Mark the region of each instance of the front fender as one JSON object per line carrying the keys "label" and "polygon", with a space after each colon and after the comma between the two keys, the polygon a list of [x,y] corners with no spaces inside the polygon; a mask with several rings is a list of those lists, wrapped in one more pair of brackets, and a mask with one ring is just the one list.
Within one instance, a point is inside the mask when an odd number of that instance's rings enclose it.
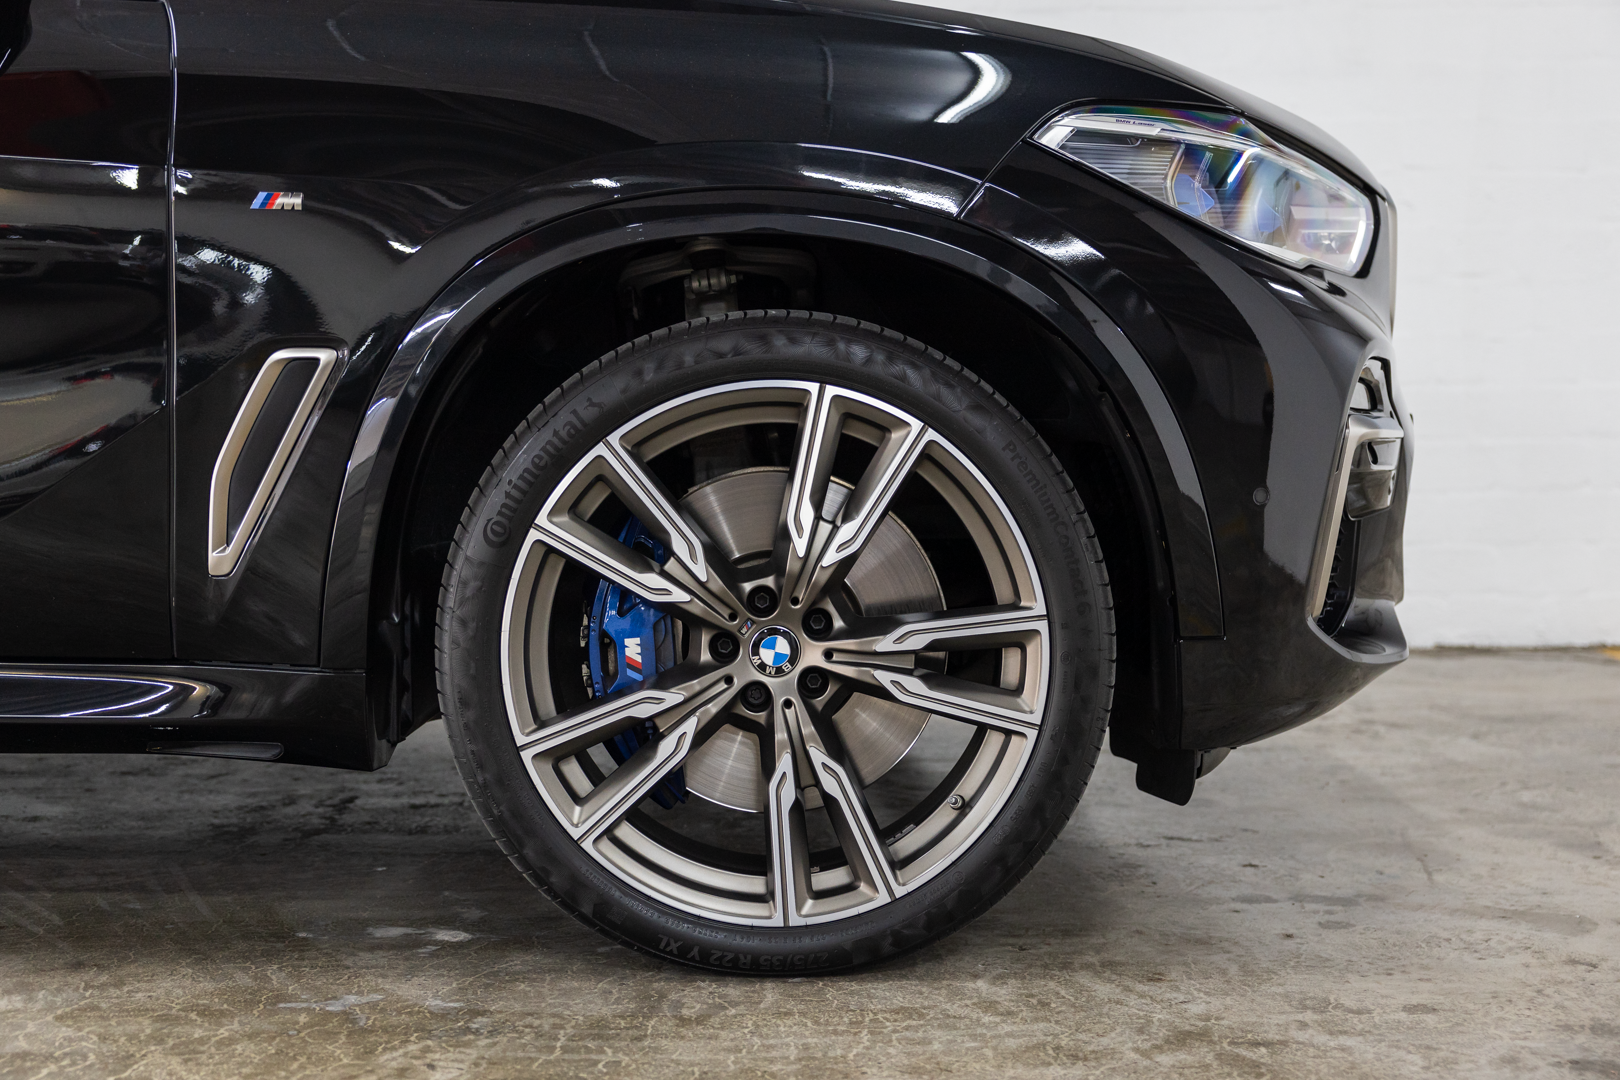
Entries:
{"label": "front fender", "polygon": [[[945,264],[997,287],[1037,315],[1088,359],[1117,402],[1160,489],[1160,517],[1181,525],[1169,555],[1178,599],[1218,597],[1218,579],[1203,501],[1186,443],[1152,374],[1094,304],[1045,265],[974,229],[926,214],[860,200],[733,192],[664,197],[581,214],[516,238],[480,260],[438,296],[405,337],[372,392],[346,471],[329,560],[323,628],[323,666],[363,667],[373,571],[400,446],[435,375],[481,318],[527,283],[583,257],[652,241],[722,233],[768,233],[844,239],[891,248]],[[1219,618],[1218,600],[1197,618]]]}

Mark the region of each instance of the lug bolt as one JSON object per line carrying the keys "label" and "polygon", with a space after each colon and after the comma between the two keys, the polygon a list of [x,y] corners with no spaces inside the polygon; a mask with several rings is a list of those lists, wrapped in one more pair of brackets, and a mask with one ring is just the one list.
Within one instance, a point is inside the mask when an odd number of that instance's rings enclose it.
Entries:
{"label": "lug bolt", "polygon": [[948,797],[947,803],[950,808],[954,810],[962,810],[966,805],[966,800],[961,794],[953,794]]}
{"label": "lug bolt", "polygon": [[814,669],[803,672],[800,678],[800,688],[807,698],[817,698],[826,692],[829,686],[829,680],[826,674]]}
{"label": "lug bolt", "polygon": [[817,608],[810,611],[805,617],[803,625],[807,635],[817,639],[825,637],[832,630],[832,619],[829,613],[822,609]]}
{"label": "lug bolt", "polygon": [[711,642],[710,649],[711,655],[718,663],[729,663],[738,656],[738,640],[730,634],[723,633],[716,636]]}
{"label": "lug bolt", "polygon": [[753,712],[763,712],[769,707],[771,700],[771,695],[769,690],[763,683],[753,682],[744,687],[740,695],[744,707]]}
{"label": "lug bolt", "polygon": [[758,616],[765,616],[774,612],[777,606],[778,600],[776,592],[769,587],[761,585],[750,590],[747,596],[747,606],[752,613]]}

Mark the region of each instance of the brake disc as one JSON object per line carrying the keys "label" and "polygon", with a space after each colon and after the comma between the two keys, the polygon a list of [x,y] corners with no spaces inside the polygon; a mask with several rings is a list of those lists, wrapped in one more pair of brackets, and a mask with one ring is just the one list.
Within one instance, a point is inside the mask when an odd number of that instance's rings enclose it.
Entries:
{"label": "brake disc", "polygon": [[[730,473],[697,486],[681,500],[683,507],[734,563],[770,555],[789,477],[787,469],[757,468]],[[944,600],[937,577],[919,542],[893,514],[885,517],[846,577],[846,585],[863,615],[881,615],[944,610]],[[928,712],[857,692],[832,717],[861,783],[868,786],[893,768],[915,743],[929,720]],[[688,790],[723,806],[757,813],[765,808],[765,782],[756,735],[740,727],[727,724],[688,757],[684,772]],[[836,513],[852,489],[835,478],[827,494],[827,512]],[[813,791],[809,791],[806,805],[818,805]]]}

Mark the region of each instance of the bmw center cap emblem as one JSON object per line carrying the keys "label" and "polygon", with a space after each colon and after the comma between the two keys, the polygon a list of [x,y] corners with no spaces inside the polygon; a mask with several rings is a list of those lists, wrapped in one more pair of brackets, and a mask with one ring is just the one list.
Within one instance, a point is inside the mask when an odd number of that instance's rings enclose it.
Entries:
{"label": "bmw center cap emblem", "polygon": [[799,658],[799,648],[797,640],[788,629],[778,626],[766,626],[754,637],[750,651],[751,660],[758,671],[769,676],[780,676],[792,670]]}

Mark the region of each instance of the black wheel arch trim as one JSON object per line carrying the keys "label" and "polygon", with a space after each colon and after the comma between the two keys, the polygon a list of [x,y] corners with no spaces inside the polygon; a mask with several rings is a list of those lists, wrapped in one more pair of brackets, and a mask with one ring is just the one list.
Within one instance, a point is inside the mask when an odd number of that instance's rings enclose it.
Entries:
{"label": "black wheel arch trim", "polygon": [[[869,198],[768,189],[710,191],[654,196],[581,211],[514,237],[470,265],[428,305],[398,346],[371,394],[347,464],[329,554],[321,640],[325,668],[368,668],[380,537],[389,511],[399,453],[436,375],[483,318],[522,287],[581,258],[652,241],[718,233],[756,233],[845,240],[887,247],[967,274],[1010,297],[1071,346],[1106,393],[1159,505],[1153,509],[1168,557],[1167,580],[1181,625],[1161,628],[1168,637],[1220,632],[1219,577],[1207,513],[1188,445],[1159,383],[1120,329],[1081,289],[1045,262],[981,228],[945,216]],[[1175,701],[1161,721],[1179,727],[1179,686],[1164,687]],[[1174,651],[1174,640],[1154,643]]]}

